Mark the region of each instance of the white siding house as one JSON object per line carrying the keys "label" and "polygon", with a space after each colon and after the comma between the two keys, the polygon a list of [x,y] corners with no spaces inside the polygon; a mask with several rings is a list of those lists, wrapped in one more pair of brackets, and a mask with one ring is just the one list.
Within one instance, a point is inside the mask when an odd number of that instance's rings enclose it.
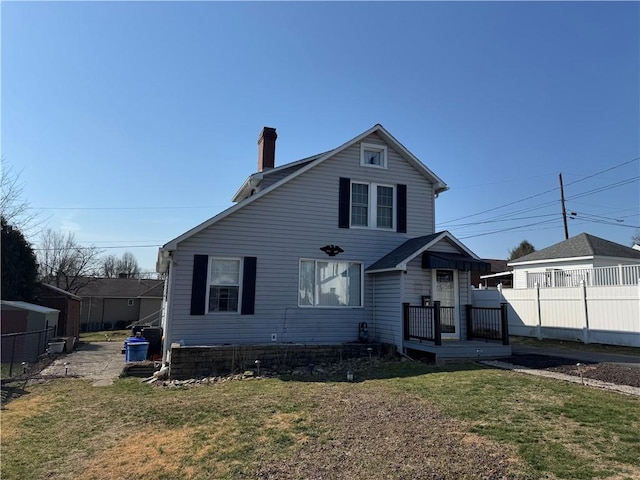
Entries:
{"label": "white siding house", "polygon": [[165,355],[173,342],[196,345],[296,343],[333,344],[357,341],[359,323],[367,322],[372,339],[404,349],[402,314],[405,301],[419,306],[425,297],[455,307],[455,324],[450,336],[460,339],[464,323],[464,303],[469,301],[469,270],[487,266],[448,232],[435,233],[435,198],[449,187],[380,125],[376,125],[336,149],[275,168],[275,130],[265,127],[259,139],[258,172],[250,176],[236,193],[233,206],[159,248],[157,271],[168,274],[163,325],[165,332]]}
{"label": "white siding house", "polygon": [[[633,268],[628,272],[630,266],[640,265],[640,251],[586,233],[582,233],[569,239],[551,246],[516,259],[507,264],[513,268],[514,282],[514,288],[518,289],[527,288],[532,288],[537,284],[540,288],[577,286],[582,282],[588,285],[627,284],[627,279],[632,284],[637,284],[638,278]],[[603,267],[616,267],[611,276],[607,270]],[[623,271],[623,265],[628,267]],[[616,273],[619,268],[621,273]]]}

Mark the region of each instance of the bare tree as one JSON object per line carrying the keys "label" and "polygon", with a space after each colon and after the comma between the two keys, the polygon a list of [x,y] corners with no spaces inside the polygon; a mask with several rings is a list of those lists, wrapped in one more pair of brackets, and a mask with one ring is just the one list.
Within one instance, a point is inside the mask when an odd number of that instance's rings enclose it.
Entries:
{"label": "bare tree", "polygon": [[118,276],[123,275],[129,278],[134,278],[138,276],[140,272],[140,269],[137,261],[134,255],[130,252],[125,252],[120,259],[116,262],[116,269]]}
{"label": "bare tree", "polygon": [[639,231],[638,229],[632,237],[632,241],[631,245],[632,247],[635,245],[640,245],[640,229]]}
{"label": "bare tree", "polygon": [[108,278],[117,278],[117,266],[118,260],[117,256],[113,255],[107,255],[101,259],[100,272],[101,276]]}
{"label": "bare tree", "polygon": [[6,223],[19,230],[26,235],[34,228],[41,224],[38,220],[38,213],[33,210],[23,196],[24,185],[20,180],[20,173],[15,171],[3,158],[0,161],[0,214]]}
{"label": "bare tree", "polygon": [[128,278],[138,278],[140,275],[140,270],[136,257],[130,252],[126,252],[120,257],[113,255],[108,255],[101,258],[99,271],[101,275],[107,278],[116,278],[122,275]]}
{"label": "bare tree", "polygon": [[37,253],[39,266],[39,272],[41,281],[52,284],[61,289],[74,293],[80,288],[88,283],[92,277],[99,273],[99,256],[101,252],[96,246],[82,247],[76,242],[74,234],[70,232],[66,233],[48,229],[42,233],[40,245]]}

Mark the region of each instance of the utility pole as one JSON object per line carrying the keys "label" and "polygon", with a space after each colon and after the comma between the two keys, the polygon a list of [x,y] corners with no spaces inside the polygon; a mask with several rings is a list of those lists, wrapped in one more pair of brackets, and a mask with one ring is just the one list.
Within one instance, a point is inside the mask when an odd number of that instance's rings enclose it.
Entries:
{"label": "utility pole", "polygon": [[569,239],[566,210],[565,203],[563,184],[562,173],[559,174],[560,190],[561,196],[562,212],[564,225],[565,239],[565,240]]}

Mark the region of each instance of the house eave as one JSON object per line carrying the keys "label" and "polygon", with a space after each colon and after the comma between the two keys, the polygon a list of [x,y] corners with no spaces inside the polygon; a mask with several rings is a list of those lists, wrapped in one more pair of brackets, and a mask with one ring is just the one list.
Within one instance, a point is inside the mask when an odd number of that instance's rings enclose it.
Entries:
{"label": "house eave", "polygon": [[518,262],[517,260],[513,262],[508,262],[507,265],[510,266],[538,265],[544,264],[555,263],[560,263],[573,261],[592,260],[595,258],[592,254],[591,256],[569,257],[548,259],[544,259],[527,261]]}
{"label": "house eave", "polygon": [[249,176],[244,182],[235,194],[232,199],[233,202],[236,203],[251,195],[251,191],[258,186],[261,182],[263,178],[263,173],[256,173]]}

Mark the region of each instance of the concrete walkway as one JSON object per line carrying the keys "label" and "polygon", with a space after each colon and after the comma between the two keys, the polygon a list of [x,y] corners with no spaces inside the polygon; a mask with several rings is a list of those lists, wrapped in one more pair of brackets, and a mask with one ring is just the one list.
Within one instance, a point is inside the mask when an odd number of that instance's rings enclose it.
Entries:
{"label": "concrete walkway", "polygon": [[44,378],[71,377],[92,380],[92,386],[109,386],[120,376],[125,365],[124,356],[121,352],[124,342],[113,342],[104,342],[82,343],[70,354],[61,354],[33,380]]}

